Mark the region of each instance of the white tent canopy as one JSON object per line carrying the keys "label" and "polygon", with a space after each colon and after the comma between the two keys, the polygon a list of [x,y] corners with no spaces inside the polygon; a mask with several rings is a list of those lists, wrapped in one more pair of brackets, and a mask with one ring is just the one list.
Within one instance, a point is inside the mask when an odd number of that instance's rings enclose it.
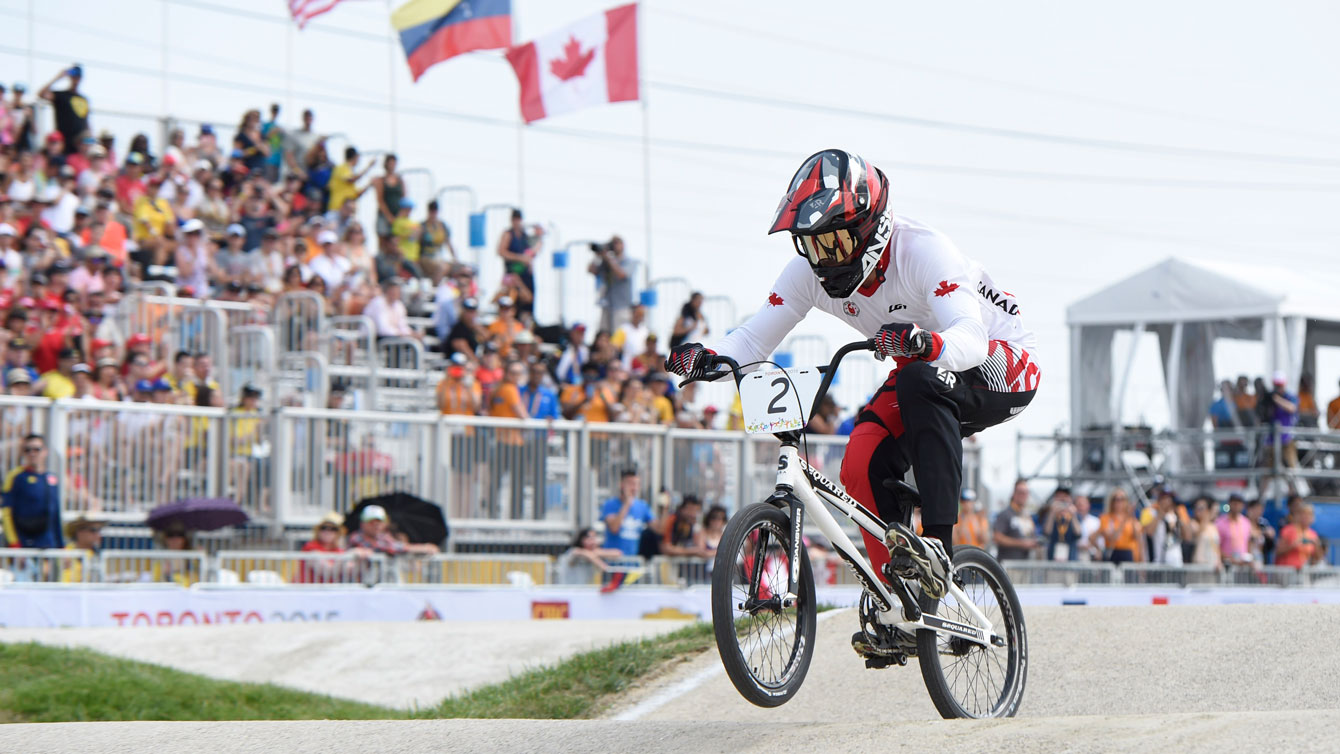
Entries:
{"label": "white tent canopy", "polygon": [[1174,428],[1200,428],[1216,388],[1212,356],[1216,338],[1263,340],[1266,356],[1257,373],[1285,372],[1292,386],[1301,374],[1314,372],[1317,345],[1340,345],[1340,278],[1330,271],[1296,272],[1281,268],[1173,258],[1121,280],[1069,306],[1066,319],[1071,331],[1071,430],[1111,427],[1119,418],[1135,349],[1124,357],[1114,386],[1113,336],[1116,331],[1155,332],[1159,338],[1165,378]]}

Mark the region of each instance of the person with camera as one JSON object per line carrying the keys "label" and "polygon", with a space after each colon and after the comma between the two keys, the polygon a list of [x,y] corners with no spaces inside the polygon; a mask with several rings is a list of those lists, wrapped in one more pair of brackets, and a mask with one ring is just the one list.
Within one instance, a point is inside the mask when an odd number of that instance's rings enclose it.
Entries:
{"label": "person with camera", "polygon": [[1082,524],[1076,519],[1076,512],[1070,490],[1059,486],[1053,494],[1043,525],[1043,533],[1046,543],[1046,559],[1052,561],[1073,561],[1078,559],[1083,535]]}
{"label": "person with camera", "polygon": [[616,234],[605,244],[592,243],[590,247],[597,257],[588,265],[588,272],[596,277],[600,292],[601,320],[599,329],[614,332],[621,326],[630,321],[633,304],[633,289],[637,261],[625,256],[624,241]]}
{"label": "person with camera", "polygon": [[1303,502],[1298,505],[1290,518],[1290,522],[1281,529],[1278,541],[1275,561],[1276,565],[1299,568],[1320,563],[1324,554],[1318,533],[1310,527],[1316,517],[1313,506],[1309,503]]}
{"label": "person with camera", "polygon": [[1265,449],[1265,466],[1272,466],[1275,458],[1275,448],[1279,448],[1281,465],[1286,468],[1296,468],[1298,464],[1296,441],[1290,429],[1296,426],[1299,408],[1298,398],[1287,391],[1285,374],[1281,371],[1276,371],[1273,376],[1271,391],[1266,395],[1264,415],[1268,417],[1271,429]]}

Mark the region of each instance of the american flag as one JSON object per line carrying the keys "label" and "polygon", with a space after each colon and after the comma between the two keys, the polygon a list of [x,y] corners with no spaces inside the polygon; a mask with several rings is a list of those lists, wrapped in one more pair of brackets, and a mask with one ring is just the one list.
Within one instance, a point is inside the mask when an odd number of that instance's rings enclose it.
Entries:
{"label": "american flag", "polygon": [[290,13],[300,29],[305,28],[306,24],[313,18],[330,11],[343,0],[288,0]]}

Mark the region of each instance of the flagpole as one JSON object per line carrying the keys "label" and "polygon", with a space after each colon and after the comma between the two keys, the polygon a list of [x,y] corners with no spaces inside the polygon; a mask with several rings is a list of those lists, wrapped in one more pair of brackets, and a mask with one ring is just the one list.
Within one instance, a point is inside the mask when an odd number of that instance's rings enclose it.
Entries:
{"label": "flagpole", "polygon": [[[397,152],[397,127],[395,73],[397,63],[396,36],[393,28],[389,28],[388,22],[388,90],[390,99],[389,106],[390,136],[391,152]],[[388,16],[393,12],[391,0],[386,0]]]}
{"label": "flagpole", "polygon": [[[525,207],[524,136],[526,124],[523,118],[517,125],[517,206],[521,208]],[[512,35],[511,44],[515,46],[519,37],[518,11],[519,1],[511,0],[511,18],[510,23]]]}
{"label": "flagpole", "polygon": [[643,12],[644,3],[639,2],[638,6],[637,37],[638,92],[641,106],[641,137],[643,158],[645,254],[645,261],[643,265],[644,278],[643,289],[650,288],[652,255],[652,225],[649,136],[649,119],[647,89],[643,73],[645,54]]}

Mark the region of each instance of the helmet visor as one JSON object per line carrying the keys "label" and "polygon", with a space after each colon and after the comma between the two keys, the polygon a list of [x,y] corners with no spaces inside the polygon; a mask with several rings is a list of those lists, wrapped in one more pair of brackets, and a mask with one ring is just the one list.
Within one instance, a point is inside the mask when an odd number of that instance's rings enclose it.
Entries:
{"label": "helmet visor", "polygon": [[793,235],[793,240],[798,252],[809,259],[812,266],[829,267],[840,266],[850,261],[854,255],[859,241],[856,235],[846,228],[835,231],[813,235]]}

